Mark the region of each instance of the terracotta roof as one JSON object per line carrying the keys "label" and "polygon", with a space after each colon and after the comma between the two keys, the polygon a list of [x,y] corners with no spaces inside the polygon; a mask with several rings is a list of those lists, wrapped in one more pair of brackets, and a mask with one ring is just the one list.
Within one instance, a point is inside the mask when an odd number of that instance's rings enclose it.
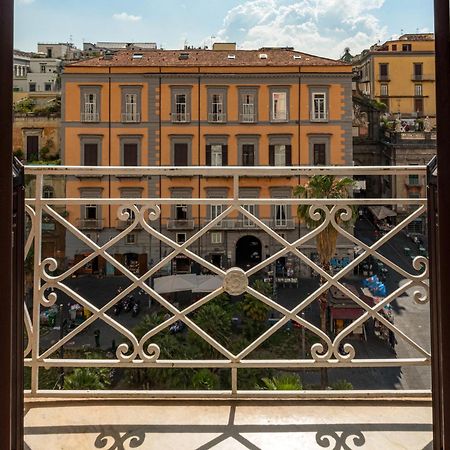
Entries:
{"label": "terracotta roof", "polygon": [[[265,66],[269,67],[298,66],[337,66],[348,65],[340,61],[316,56],[288,49],[235,50],[191,50],[154,50],[120,51],[105,58],[104,56],[81,61],[67,66],[102,67],[115,66],[174,67],[198,66],[207,67],[244,67]],[[261,56],[267,54],[267,58]],[[235,56],[230,58],[229,54]]]}

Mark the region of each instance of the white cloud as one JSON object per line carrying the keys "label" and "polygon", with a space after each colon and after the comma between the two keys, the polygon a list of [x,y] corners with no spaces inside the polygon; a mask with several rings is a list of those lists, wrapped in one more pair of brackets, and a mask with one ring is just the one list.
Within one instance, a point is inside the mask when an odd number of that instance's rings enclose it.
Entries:
{"label": "white cloud", "polygon": [[121,12],[123,13],[117,13],[113,14],[113,18],[116,20],[132,22],[136,22],[141,20],[143,18],[140,16],[132,15],[125,12]]}
{"label": "white cloud", "polygon": [[387,28],[381,24],[375,14],[383,5],[385,0],[247,0],[229,10],[224,19],[222,29],[217,32],[217,41],[237,40],[239,48],[248,49],[257,48],[263,46],[292,46],[301,51],[327,57],[338,58],[343,54],[344,48],[348,46],[353,54],[357,53],[375,43],[387,39]]}

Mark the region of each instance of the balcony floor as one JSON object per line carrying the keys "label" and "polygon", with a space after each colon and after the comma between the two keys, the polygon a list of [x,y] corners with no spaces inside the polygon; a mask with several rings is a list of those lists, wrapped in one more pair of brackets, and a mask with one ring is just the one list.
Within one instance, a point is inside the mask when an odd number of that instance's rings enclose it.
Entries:
{"label": "balcony floor", "polygon": [[245,401],[201,400],[197,401],[177,400],[63,400],[26,400],[25,433],[26,449],[37,450],[131,449],[136,447],[140,450],[155,449],[231,449],[336,449],[400,449],[415,450],[432,449],[432,412],[430,400],[402,400],[257,400]]}

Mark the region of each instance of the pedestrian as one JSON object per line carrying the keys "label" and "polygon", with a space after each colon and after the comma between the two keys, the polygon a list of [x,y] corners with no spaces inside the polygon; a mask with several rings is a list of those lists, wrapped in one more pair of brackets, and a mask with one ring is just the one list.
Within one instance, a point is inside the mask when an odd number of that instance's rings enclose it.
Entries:
{"label": "pedestrian", "polygon": [[100,346],[100,330],[98,329],[97,328],[94,332],[95,344],[96,348],[99,348]]}
{"label": "pedestrian", "polygon": [[395,346],[397,343],[396,336],[395,338],[395,334],[390,328],[389,331],[389,343],[391,347],[395,354]]}

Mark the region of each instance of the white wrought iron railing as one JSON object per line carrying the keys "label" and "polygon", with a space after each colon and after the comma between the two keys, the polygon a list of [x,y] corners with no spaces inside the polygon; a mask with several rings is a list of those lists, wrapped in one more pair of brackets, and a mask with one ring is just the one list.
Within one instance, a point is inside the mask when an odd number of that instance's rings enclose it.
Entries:
{"label": "white wrought iron railing", "polygon": [[[27,166],[25,170],[29,178],[34,178],[34,194],[26,199],[26,214],[31,224],[26,242],[25,259],[31,257],[33,268],[33,289],[31,309],[25,308],[26,347],[24,351],[25,366],[31,369],[31,386],[26,394],[34,396],[70,395],[68,391],[52,391],[39,388],[41,369],[100,368],[138,370],[209,369],[230,371],[230,389],[208,391],[200,390],[128,390],[76,391],[76,395],[93,396],[241,396],[288,395],[275,391],[247,391],[240,388],[238,374],[241,369],[279,369],[295,371],[316,369],[430,366],[431,354],[415,339],[380,313],[392,302],[407,292],[412,292],[411,299],[420,305],[428,302],[428,260],[423,254],[413,258],[411,271],[401,267],[396,259],[389,258],[380,250],[404,230],[412,222],[426,213],[426,198],[369,198],[315,199],[283,198],[282,203],[291,207],[310,204],[309,215],[312,220],[322,220],[321,224],[290,240],[245,208],[247,204],[269,207],[280,204],[280,198],[245,198],[239,195],[241,184],[251,177],[269,180],[297,178],[300,184],[313,175],[401,177],[412,175],[425,176],[425,166],[369,167],[172,167],[101,167]],[[146,198],[89,198],[58,196],[44,199],[43,190],[47,177],[71,176],[71,180],[107,176],[116,177],[127,175],[145,177],[216,177],[227,179],[231,184],[231,195],[227,198],[176,198],[168,197]],[[223,293],[233,296],[248,294],[275,312],[278,320],[239,351],[233,350],[199,326],[192,318],[193,313]],[[204,235],[229,219],[230,214],[243,216],[276,243],[277,250],[265,255],[246,270],[236,267],[220,268],[194,250]],[[273,270],[277,261],[290,253],[323,280],[316,289],[290,307],[281,305],[273,295],[257,291],[250,283],[250,278],[266,270]],[[207,294],[193,299],[189,306],[181,306],[157,292],[149,281],[163,268],[181,256],[186,257],[220,278],[220,285]],[[95,261],[99,256],[129,281],[129,285],[114,296],[102,306],[96,306],[91,298],[82,294],[68,282],[79,270]],[[343,278],[350,275],[370,255],[394,273],[398,273],[404,281],[375,305],[370,306],[343,282]],[[381,357],[360,358],[352,343],[346,341],[349,335],[371,319],[375,319],[418,354],[414,357]],[[342,224],[352,219],[355,208],[361,205],[394,207],[407,204],[412,207],[405,218],[390,228],[375,242],[369,243],[357,237]],[[333,287],[361,309],[362,314],[333,336],[304,316],[305,310]],[[167,312],[163,322],[149,329],[138,339],[133,331],[111,313],[112,308],[137,288]],[[223,205],[223,211],[215,218],[187,235],[185,242],[179,244],[174,237],[164,234],[163,227],[157,225],[167,209],[180,203],[187,205]],[[192,333],[205,341],[220,357],[213,359],[177,359],[162,357],[165,349],[153,342],[156,335],[177,323],[183,323]],[[105,323],[123,337],[114,352],[103,358],[61,357],[61,350],[97,321]],[[59,212],[58,207],[87,205],[98,205],[103,211],[109,207],[117,208],[118,219],[128,224],[122,231],[117,230],[115,221],[111,226],[116,232],[104,242],[83,233],[71,217]],[[112,253],[113,246],[138,229],[171,249],[140,275],[129,262],[119,261]],[[278,331],[290,324],[299,325],[314,338],[308,350],[310,357],[302,356],[295,358],[252,358],[252,353]],[[60,267],[58,257],[43,257],[42,216],[49,215],[57,224],[84,244],[88,250],[79,261],[68,267]],[[333,228],[341,237],[359,249],[354,258],[330,271],[326,270],[304,251],[305,246],[315,245],[315,238],[328,227]],[[82,322],[44,345],[41,329],[42,313],[59,302],[58,295],[64,295],[89,312]],[[134,211],[134,218],[130,221],[129,210]]]}

